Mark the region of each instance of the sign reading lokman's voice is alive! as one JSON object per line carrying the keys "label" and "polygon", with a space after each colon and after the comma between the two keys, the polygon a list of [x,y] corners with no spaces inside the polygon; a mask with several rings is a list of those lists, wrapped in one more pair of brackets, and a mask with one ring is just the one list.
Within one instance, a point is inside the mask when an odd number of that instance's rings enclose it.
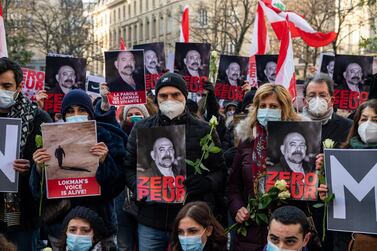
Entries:
{"label": "sign reading lokman's voice is alive!", "polygon": [[185,159],[186,155],[185,138],[185,125],[178,125],[176,126],[170,126],[151,128],[141,128],[137,129],[137,200],[143,200],[164,203],[183,203],[185,196],[184,182],[186,175],[186,168]]}
{"label": "sign reading lokman's voice is alive!", "polygon": [[274,122],[268,122],[267,129],[267,155],[266,192],[272,187],[277,180],[285,180],[290,187],[291,198],[297,200],[317,200],[317,191],[318,179],[315,168],[316,155],[320,153],[321,143],[321,123],[317,122],[306,122],[276,121]]}
{"label": "sign reading lokman's voice is alive!", "polygon": [[355,232],[377,234],[377,149],[325,149],[325,169],[328,188],[329,192],[335,194],[335,199],[329,204],[328,211],[328,229],[338,231]]}
{"label": "sign reading lokman's voice is alive!", "polygon": [[21,119],[4,118],[0,118],[0,192],[18,192],[18,172],[15,171],[13,167],[13,162],[19,158],[20,152],[21,122],[22,123]]}
{"label": "sign reading lokman's voice is alive!", "polygon": [[98,157],[90,153],[90,148],[97,143],[96,125],[94,120],[85,122],[59,123],[41,124],[44,147],[52,158],[46,162],[47,167],[46,172],[47,198],[57,198],[76,197],[93,196],[100,195],[100,187],[96,179],[96,173],[99,163]]}

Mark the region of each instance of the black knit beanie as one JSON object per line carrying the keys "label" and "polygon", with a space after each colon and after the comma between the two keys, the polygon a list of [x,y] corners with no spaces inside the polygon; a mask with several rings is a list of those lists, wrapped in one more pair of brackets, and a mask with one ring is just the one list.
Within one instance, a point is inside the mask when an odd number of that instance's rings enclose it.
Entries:
{"label": "black knit beanie", "polygon": [[159,91],[162,87],[171,86],[178,88],[183,94],[187,100],[188,93],[186,84],[185,80],[178,74],[169,72],[161,76],[159,80],[157,82],[155,86],[155,101],[157,104],[157,96]]}
{"label": "black knit beanie", "polygon": [[62,102],[61,111],[63,118],[65,121],[65,116],[67,111],[70,107],[74,105],[79,106],[85,108],[89,115],[89,119],[94,119],[94,111],[92,103],[90,98],[88,94],[84,91],[80,89],[76,89],[69,91],[64,97]]}

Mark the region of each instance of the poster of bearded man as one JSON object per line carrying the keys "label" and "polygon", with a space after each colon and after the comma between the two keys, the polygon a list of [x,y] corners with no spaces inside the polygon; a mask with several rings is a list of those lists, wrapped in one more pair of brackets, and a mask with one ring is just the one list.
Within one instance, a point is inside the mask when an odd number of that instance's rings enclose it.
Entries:
{"label": "poster of bearded man", "polygon": [[276,76],[276,72],[278,57],[278,55],[255,55],[256,66],[257,72],[257,76],[258,86],[260,86],[266,83],[275,83]]}

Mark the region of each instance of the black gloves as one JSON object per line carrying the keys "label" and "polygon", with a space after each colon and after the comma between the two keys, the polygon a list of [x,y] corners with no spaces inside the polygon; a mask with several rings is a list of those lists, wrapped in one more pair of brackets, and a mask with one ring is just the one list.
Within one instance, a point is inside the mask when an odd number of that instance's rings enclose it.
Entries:
{"label": "black gloves", "polygon": [[186,193],[189,195],[193,195],[203,193],[209,193],[212,188],[211,180],[208,178],[204,176],[200,175],[195,175],[186,179],[183,183],[185,185],[186,189]]}

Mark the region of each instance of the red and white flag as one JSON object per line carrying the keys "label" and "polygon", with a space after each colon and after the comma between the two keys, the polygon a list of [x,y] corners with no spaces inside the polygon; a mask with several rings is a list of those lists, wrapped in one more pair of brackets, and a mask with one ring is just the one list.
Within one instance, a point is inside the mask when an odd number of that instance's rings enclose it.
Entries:
{"label": "red and white flag", "polygon": [[0,57],[8,57],[7,47],[6,38],[4,23],[3,14],[3,10],[0,1]]}
{"label": "red and white flag", "polygon": [[124,39],[123,38],[122,36],[120,39],[120,50],[127,50]]}
{"label": "red and white flag", "polygon": [[264,13],[264,12],[259,2],[258,1],[257,12],[255,16],[254,25],[252,36],[252,43],[251,47],[250,56],[253,56],[258,54],[261,55],[267,54],[269,50],[269,38],[267,28],[267,24],[265,20]]}
{"label": "red and white flag", "polygon": [[189,42],[189,7],[187,6],[185,6],[183,12],[181,23],[180,32],[180,42],[185,42],[185,43]]}

